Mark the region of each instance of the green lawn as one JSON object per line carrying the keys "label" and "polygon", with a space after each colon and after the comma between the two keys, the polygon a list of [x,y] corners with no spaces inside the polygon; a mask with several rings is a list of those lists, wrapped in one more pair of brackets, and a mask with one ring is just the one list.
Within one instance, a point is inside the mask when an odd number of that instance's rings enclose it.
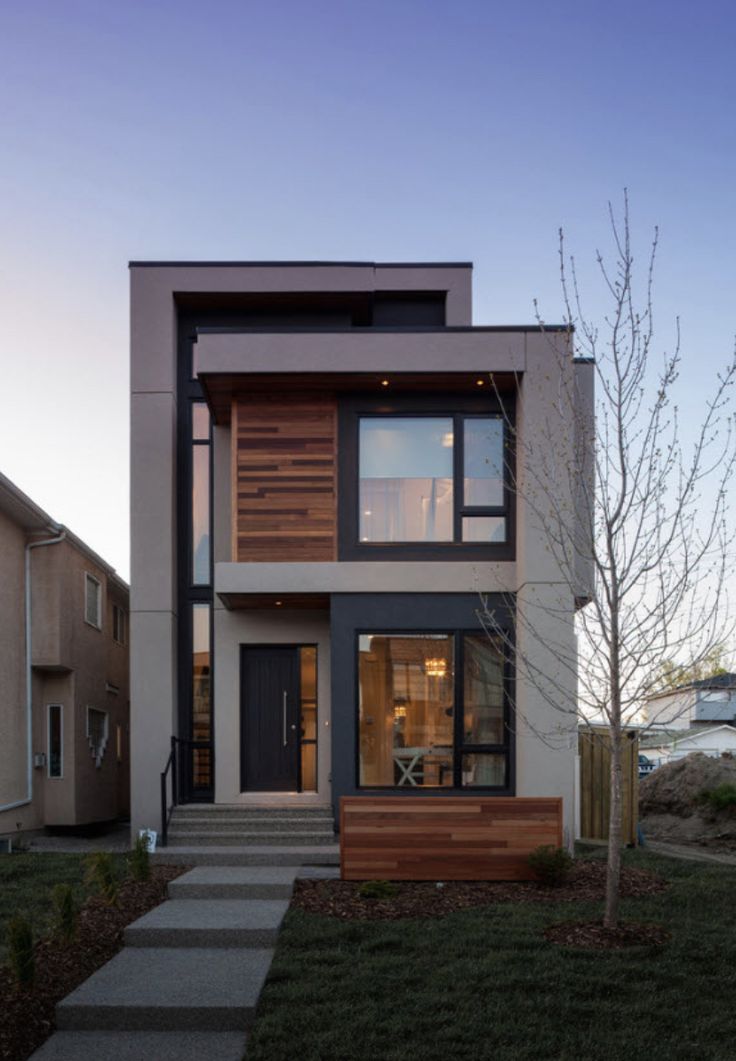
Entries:
{"label": "green lawn", "polygon": [[[19,912],[31,921],[36,939],[45,933],[51,916],[51,892],[56,883],[67,883],[72,884],[79,902],[87,896],[87,890],[83,885],[85,855],[79,854],[45,853],[26,853],[0,857],[0,964],[6,957],[5,943],[7,920]],[[123,861],[122,856],[117,856],[116,860],[121,869]]]}
{"label": "green lawn", "polygon": [[442,920],[347,923],[294,910],[287,917],[249,1043],[248,1061],[439,1061],[677,1061],[734,1061],[736,1046],[732,993],[736,964],[736,869],[669,860],[636,850],[625,855],[628,863],[654,869],[672,881],[667,893],[622,904],[625,917],[667,923],[674,937],[663,949],[639,948],[625,952],[566,950],[547,943],[542,934],[546,925],[563,920],[598,916],[600,904],[504,904],[458,913]]}

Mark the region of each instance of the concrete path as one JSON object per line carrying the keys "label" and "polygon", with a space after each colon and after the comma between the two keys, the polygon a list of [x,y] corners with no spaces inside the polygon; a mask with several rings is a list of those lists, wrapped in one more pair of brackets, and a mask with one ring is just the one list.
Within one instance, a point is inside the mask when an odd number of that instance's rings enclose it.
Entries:
{"label": "concrete path", "polygon": [[674,858],[691,861],[714,863],[736,867],[736,855],[732,854],[715,852],[690,846],[673,844],[663,841],[647,840],[642,850],[650,850],[655,853]]}
{"label": "concrete path", "polygon": [[169,885],[170,899],[126,928],[124,949],[57,1006],[57,1032],[32,1056],[34,1061],[241,1061],[258,999],[269,969],[280,923],[287,909],[294,882],[298,876],[337,876],[337,868],[275,865],[199,865]]}

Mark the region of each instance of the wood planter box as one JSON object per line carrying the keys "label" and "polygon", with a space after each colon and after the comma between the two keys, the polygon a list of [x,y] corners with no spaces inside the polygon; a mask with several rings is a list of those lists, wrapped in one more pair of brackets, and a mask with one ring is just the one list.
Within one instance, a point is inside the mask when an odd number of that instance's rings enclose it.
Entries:
{"label": "wood planter box", "polygon": [[539,798],[517,797],[390,797],[359,796],[340,798],[340,833],[341,877],[346,880],[388,879],[395,880],[520,880],[534,879],[526,859],[529,853],[542,844],[562,846],[562,801],[561,797]]}

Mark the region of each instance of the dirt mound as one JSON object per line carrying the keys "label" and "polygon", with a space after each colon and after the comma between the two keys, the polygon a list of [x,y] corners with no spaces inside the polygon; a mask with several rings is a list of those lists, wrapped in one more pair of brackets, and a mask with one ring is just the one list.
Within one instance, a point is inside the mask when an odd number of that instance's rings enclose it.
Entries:
{"label": "dirt mound", "polygon": [[681,844],[694,844],[726,851],[736,850],[736,811],[732,808],[717,812],[699,800],[702,793],[725,783],[736,784],[736,759],[723,757],[718,759],[699,753],[693,753],[680,760],[661,766],[640,782],[640,821],[645,837]]}
{"label": "dirt mound", "polygon": [[698,812],[698,799],[703,791],[712,789],[723,783],[736,783],[736,760],[731,758],[713,758],[700,753],[693,753],[681,759],[658,768],[639,783],[639,806],[641,815],[658,814],[670,814],[686,817]]}

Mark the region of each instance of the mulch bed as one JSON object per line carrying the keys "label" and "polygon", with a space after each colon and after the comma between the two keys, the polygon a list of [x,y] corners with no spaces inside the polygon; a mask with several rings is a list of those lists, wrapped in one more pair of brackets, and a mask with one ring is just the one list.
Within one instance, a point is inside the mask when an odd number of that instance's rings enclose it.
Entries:
{"label": "mulch bed", "polygon": [[[549,902],[602,900],[605,895],[606,864],[599,859],[576,862],[567,883],[557,887],[547,887],[535,882],[467,882],[447,881],[438,886],[435,882],[395,882],[395,893],[389,898],[372,899],[360,897],[360,883],[337,880],[297,880],[292,905],[309,912],[349,920],[395,920],[405,918],[435,918],[445,916],[458,910],[504,902]],[[661,893],[669,886],[664,880],[648,871],[623,867],[621,873],[621,897],[638,897]]]}
{"label": "mulch bed", "polygon": [[128,880],[121,883],[117,905],[111,906],[98,898],[89,898],[82,907],[76,940],[67,944],[52,938],[43,939],[35,945],[35,963],[36,975],[34,987],[28,990],[18,988],[7,965],[0,968],[0,1057],[5,1061],[25,1061],[55,1030],[55,1005],[116,954],[123,946],[123,928],[165,900],[167,883],[190,868],[173,864],[152,866],[150,881],[144,882]]}
{"label": "mulch bed", "polygon": [[552,926],[545,931],[545,938],[549,941],[563,946],[602,949],[621,949],[639,946],[661,946],[671,938],[669,931],[662,925],[648,923],[622,922],[614,929],[607,929],[600,920],[592,922],[567,922]]}

